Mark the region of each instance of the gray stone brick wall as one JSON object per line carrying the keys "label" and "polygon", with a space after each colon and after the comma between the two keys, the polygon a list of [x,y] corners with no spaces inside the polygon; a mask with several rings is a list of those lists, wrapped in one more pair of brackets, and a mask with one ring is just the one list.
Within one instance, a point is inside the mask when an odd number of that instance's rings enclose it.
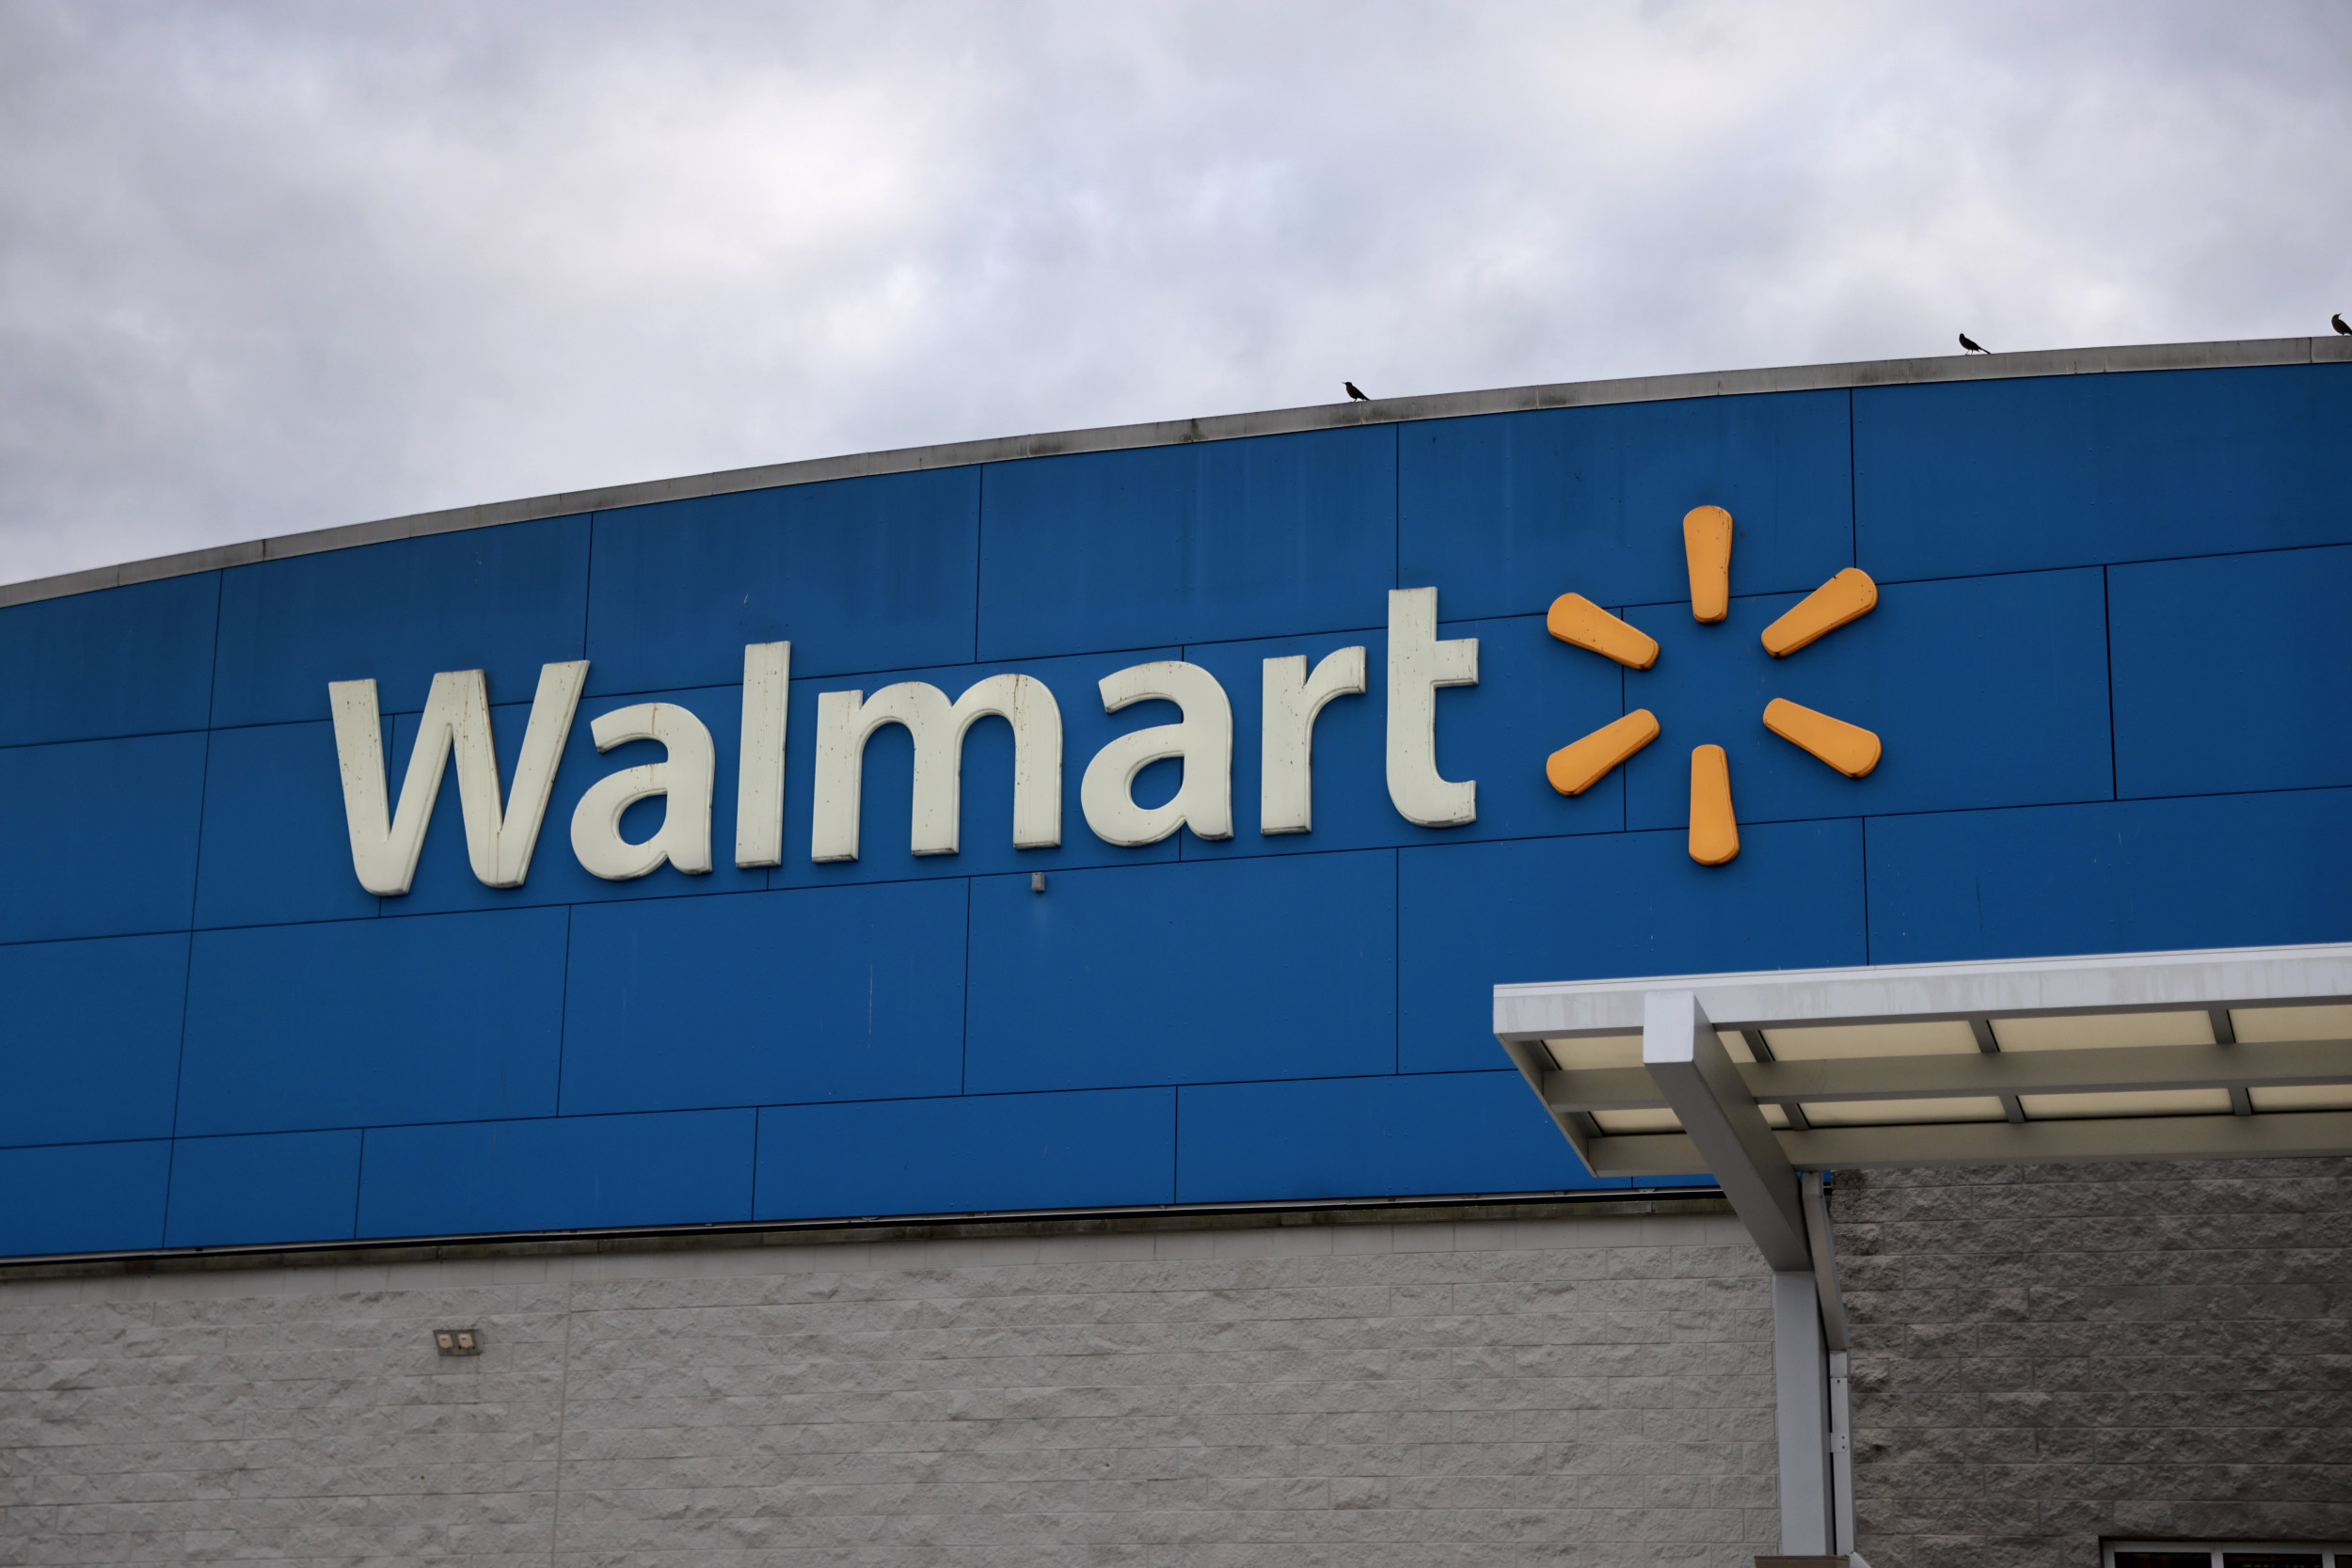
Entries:
{"label": "gray stone brick wall", "polygon": [[[1206,1564],[1220,1568],[1503,1568],[1516,1564],[1741,1566],[1776,1541],[1767,1275],[1729,1214],[1560,1211],[1531,1217],[1152,1229],[532,1255],[0,1281],[0,1560],[10,1564],[230,1560],[909,1565]],[[479,1358],[437,1357],[427,1332],[442,1324],[481,1328]]]}
{"label": "gray stone brick wall", "polygon": [[2352,1540],[2352,1160],[1851,1173],[1838,1177],[1833,1209],[1854,1353],[1858,1545],[1875,1568],[2096,1568],[2102,1537]]}

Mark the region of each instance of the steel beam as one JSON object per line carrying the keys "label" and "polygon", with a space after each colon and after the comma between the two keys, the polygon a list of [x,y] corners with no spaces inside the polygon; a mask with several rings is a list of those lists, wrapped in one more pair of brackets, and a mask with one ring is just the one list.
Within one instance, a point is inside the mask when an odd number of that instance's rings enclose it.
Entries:
{"label": "steel beam", "polygon": [[1821,1172],[1810,1169],[1801,1176],[1802,1205],[1807,1232],[1811,1265],[1819,1293],[1825,1342],[1832,1353],[1842,1354],[1849,1349],[1847,1322],[1836,1269],[1834,1240],[1827,1211],[1825,1188]]}
{"label": "steel beam", "polygon": [[[1765,1103],[1858,1101],[1940,1097],[2352,1084],[2352,1040],[2315,1040],[2241,1045],[2196,1045],[1818,1059],[1732,1064],[1751,1098]],[[1645,1068],[1626,1068],[1550,1069],[1543,1073],[1544,1101],[1556,1113],[1652,1109],[1669,1103]]]}
{"label": "steel beam", "polygon": [[[1695,1164],[1710,1171],[1773,1270],[1810,1271],[1811,1258],[1799,1204],[1796,1175],[1693,995],[1686,991],[1658,991],[1647,994],[1643,1033],[1644,1065],[1684,1127],[1686,1140],[1698,1155]],[[1607,1139],[1590,1139],[1588,1148]]]}
{"label": "steel beam", "polygon": [[[1786,1159],[1793,1168],[1826,1169],[2344,1155],[2352,1153],[2352,1110],[2066,1120],[1810,1129],[1772,1133]],[[1596,1176],[1670,1176],[1708,1167],[1695,1141],[1684,1133],[1603,1135],[1587,1140],[1585,1158]]]}
{"label": "steel beam", "polygon": [[[1539,1042],[1513,1041],[1503,1046],[1525,1082],[1542,1098],[1541,1086],[1551,1059],[1547,1049]],[[1588,1133],[1594,1125],[1586,1116],[1547,1107],[1555,1125],[1569,1143],[1581,1160],[1590,1166],[1591,1157],[1588,1148]]]}

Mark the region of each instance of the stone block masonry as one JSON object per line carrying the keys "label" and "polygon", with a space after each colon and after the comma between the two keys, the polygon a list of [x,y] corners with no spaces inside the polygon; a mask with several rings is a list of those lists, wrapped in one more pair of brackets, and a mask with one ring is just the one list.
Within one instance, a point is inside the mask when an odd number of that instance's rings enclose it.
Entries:
{"label": "stone block masonry", "polygon": [[[0,1282],[0,1563],[227,1561],[913,1565],[1211,1564],[1220,1568],[1501,1568],[1518,1563],[1740,1568],[1777,1542],[1768,1277],[1752,1243],[1715,1199],[938,1227],[924,1232],[789,1232],[700,1243],[513,1243],[469,1258],[340,1254],[289,1266],[21,1271]],[[479,1328],[481,1356],[441,1358],[428,1338],[437,1325]]]}
{"label": "stone block masonry", "polygon": [[2352,1541],[2352,1160],[1847,1173],[1838,1177],[1833,1209],[1853,1348],[1859,1547],[1876,1568],[2096,1568],[2102,1538]]}

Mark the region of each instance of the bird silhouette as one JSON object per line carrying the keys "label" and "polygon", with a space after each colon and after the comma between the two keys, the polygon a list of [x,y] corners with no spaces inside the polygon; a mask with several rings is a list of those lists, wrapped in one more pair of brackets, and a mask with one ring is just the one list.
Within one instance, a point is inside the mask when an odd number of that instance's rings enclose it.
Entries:
{"label": "bird silhouette", "polygon": [[1964,352],[1972,354],[1988,353],[1990,352],[1975,341],[1963,332],[1959,335],[1959,341]]}
{"label": "bird silhouette", "polygon": [[1351,381],[1344,381],[1343,385],[1346,394],[1351,401],[1371,401],[1368,396],[1362,391]]}
{"label": "bird silhouette", "polygon": [[2340,335],[2352,336],[2352,325],[2347,325],[2344,317],[2341,313],[2331,315],[2331,325],[2335,332]]}

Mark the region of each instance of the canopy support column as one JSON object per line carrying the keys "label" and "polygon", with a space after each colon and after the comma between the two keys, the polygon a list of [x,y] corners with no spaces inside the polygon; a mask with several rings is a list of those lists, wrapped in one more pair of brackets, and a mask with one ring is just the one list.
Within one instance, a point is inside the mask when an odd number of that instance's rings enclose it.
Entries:
{"label": "canopy support column", "polygon": [[1772,1276],[1781,1553],[1791,1556],[1830,1554],[1832,1510],[1829,1439],[1828,1373],[1815,1277],[1808,1272],[1776,1272]]}
{"label": "canopy support column", "polygon": [[1828,1371],[1815,1245],[1801,1204],[1798,1177],[1693,993],[1658,990],[1645,998],[1643,1062],[1772,1268],[1781,1544],[1784,1555],[1817,1556],[1833,1551]]}

